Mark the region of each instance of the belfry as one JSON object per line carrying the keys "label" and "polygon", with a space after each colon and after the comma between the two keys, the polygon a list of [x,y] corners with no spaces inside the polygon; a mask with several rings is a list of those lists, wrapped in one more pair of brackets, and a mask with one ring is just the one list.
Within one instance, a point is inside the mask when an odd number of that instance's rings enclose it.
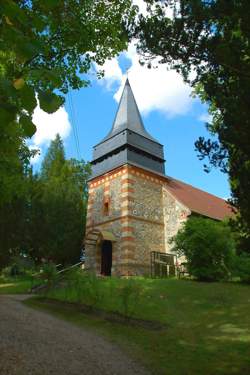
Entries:
{"label": "belfry", "polygon": [[127,79],[111,131],[109,133],[99,144],[94,147],[93,159],[92,164],[93,177],[97,177],[113,169],[125,164],[135,165],[159,173],[164,174],[164,165],[163,146],[158,142],[145,130],[130,84]]}
{"label": "belfry", "polygon": [[92,165],[92,175],[89,181],[89,195],[87,215],[87,224],[85,242],[86,262],[85,266],[87,270],[104,275],[141,275],[150,273],[150,261],[152,251],[160,253],[172,252],[169,240],[178,230],[190,214],[198,214],[220,220],[231,214],[230,208],[224,200],[169,177],[165,175],[164,157],[163,146],[148,133],[143,124],[129,81],[127,78],[112,128],[106,137],[94,147]]}

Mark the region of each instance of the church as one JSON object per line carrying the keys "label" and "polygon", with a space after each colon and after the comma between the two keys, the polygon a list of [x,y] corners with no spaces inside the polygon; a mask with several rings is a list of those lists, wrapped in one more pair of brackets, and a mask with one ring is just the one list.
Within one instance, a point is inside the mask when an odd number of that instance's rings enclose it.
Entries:
{"label": "church", "polygon": [[232,209],[224,200],[166,175],[164,153],[163,146],[147,132],[142,121],[130,84],[127,78],[112,128],[105,138],[93,148],[92,173],[89,183],[89,192],[85,241],[86,269],[97,274],[122,276],[139,275],[149,275],[151,266],[152,254],[171,254],[170,238],[176,234],[184,222],[192,215],[198,215],[216,220],[221,220],[232,215]]}

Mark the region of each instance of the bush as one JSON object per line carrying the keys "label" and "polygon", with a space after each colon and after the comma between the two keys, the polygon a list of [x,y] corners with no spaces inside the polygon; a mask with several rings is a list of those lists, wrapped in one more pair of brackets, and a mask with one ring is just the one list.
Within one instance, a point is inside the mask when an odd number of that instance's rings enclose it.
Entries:
{"label": "bush", "polygon": [[50,262],[49,263],[45,263],[42,268],[41,277],[48,285],[49,288],[52,287],[57,280],[58,278],[58,274],[55,263]]}
{"label": "bush", "polygon": [[198,217],[192,217],[187,220],[184,226],[171,241],[175,244],[173,249],[178,255],[186,257],[188,271],[192,276],[201,281],[215,281],[227,279],[231,276],[232,267],[235,254],[235,243],[232,232],[228,224],[224,222],[219,222],[209,219]]}
{"label": "bush", "polygon": [[34,271],[35,269],[33,261],[28,257],[27,257],[20,255],[16,255],[11,258],[9,266],[4,268],[1,272],[1,274],[7,278],[16,277],[27,277],[31,275]]}
{"label": "bush", "polygon": [[234,264],[234,276],[240,277],[240,279],[243,283],[247,283],[250,284],[250,255],[245,253],[243,253],[240,255],[235,257]]}
{"label": "bush", "polygon": [[65,297],[71,299],[72,290],[74,292],[75,298],[77,302],[85,304],[91,308],[95,308],[101,301],[103,297],[101,287],[101,281],[95,275],[79,269],[73,269],[65,275],[66,286],[65,287],[65,293],[70,295]]}
{"label": "bush", "polygon": [[95,274],[89,274],[87,278],[87,282],[88,281],[86,285],[87,288],[85,292],[86,292],[87,302],[89,306],[94,308],[95,307],[99,304],[100,304],[103,298],[102,290],[101,285],[101,280],[97,278]]}
{"label": "bush", "polygon": [[134,313],[136,307],[140,300],[140,299],[142,292],[142,287],[136,281],[132,279],[127,279],[129,280],[123,280],[123,282],[119,289],[118,293],[121,299],[122,311],[123,315],[128,319],[132,317]]}
{"label": "bush", "polygon": [[1,270],[1,276],[5,279],[7,279],[11,277],[11,272],[12,274],[11,267],[12,266],[8,266],[4,268]]}

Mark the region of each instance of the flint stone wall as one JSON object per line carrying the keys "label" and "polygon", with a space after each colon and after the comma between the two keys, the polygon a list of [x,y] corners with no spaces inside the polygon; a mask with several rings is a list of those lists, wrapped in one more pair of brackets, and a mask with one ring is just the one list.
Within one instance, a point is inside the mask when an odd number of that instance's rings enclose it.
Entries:
{"label": "flint stone wall", "polygon": [[170,239],[175,235],[185,222],[190,214],[191,214],[190,210],[177,200],[172,194],[168,192],[167,187],[163,187],[163,201],[164,223],[165,249],[165,252],[170,253],[173,246],[174,245],[169,243]]}
{"label": "flint stone wall", "polygon": [[[112,275],[135,275],[148,274],[150,271],[150,253],[153,251],[166,252],[171,253],[172,246],[169,241],[178,231],[186,220],[190,212],[186,207],[168,192],[167,187],[167,181],[160,179],[155,176],[135,167],[125,166],[122,172],[110,174],[108,179],[104,177],[97,183],[92,184],[91,205],[88,215],[91,228],[95,228],[113,233],[116,238],[116,242],[113,242],[112,263]],[[86,265],[96,273],[100,273],[101,251],[101,242],[94,245],[86,246]],[[109,199],[109,215],[105,215],[103,209],[105,200]]]}

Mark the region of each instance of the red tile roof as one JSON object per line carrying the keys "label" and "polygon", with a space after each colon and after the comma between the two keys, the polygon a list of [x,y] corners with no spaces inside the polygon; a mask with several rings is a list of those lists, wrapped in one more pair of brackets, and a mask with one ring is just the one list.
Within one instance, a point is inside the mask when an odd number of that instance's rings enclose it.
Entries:
{"label": "red tile roof", "polygon": [[190,185],[172,178],[168,176],[168,183],[167,188],[169,192],[173,195],[191,211],[214,219],[221,220],[234,215],[232,207],[224,200],[218,197],[206,192],[196,188]]}

